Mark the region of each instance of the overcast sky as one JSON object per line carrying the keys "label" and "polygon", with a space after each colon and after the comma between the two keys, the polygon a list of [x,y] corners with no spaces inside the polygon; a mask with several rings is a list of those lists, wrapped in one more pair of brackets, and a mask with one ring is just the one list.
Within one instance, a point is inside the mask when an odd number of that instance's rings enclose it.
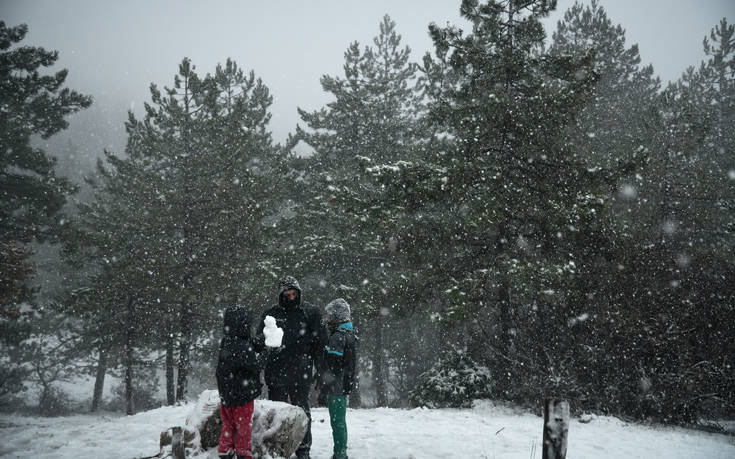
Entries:
{"label": "overcast sky", "polygon": [[[0,18],[10,25],[29,24],[29,32],[23,43],[61,51],[56,68],[69,68],[68,86],[94,97],[96,103],[86,116],[77,115],[68,134],[79,137],[96,135],[81,124],[91,116],[111,118],[108,134],[96,133],[115,149],[122,148],[122,121],[128,108],[140,114],[142,103],[149,99],[148,87],[151,82],[170,87],[181,58],[190,57],[201,75],[214,71],[216,64],[230,57],[247,70],[254,70],[270,89],[274,97],[271,127],[276,142],[283,142],[299,121],[296,106],[314,111],[330,100],[320,87],[319,79],[322,74],[342,75],[343,53],[351,41],[370,45],[386,12],[397,24],[397,30],[413,51],[413,59],[418,61],[425,52],[433,49],[426,30],[429,23],[466,25],[458,16],[460,0],[201,0],[0,0]],[[643,63],[651,63],[663,81],[674,80],[690,65],[698,64],[703,58],[702,39],[723,16],[735,22],[735,0],[600,0],[611,19],[625,28],[629,45],[638,42]],[[558,8],[546,21],[548,35],[574,0],[560,0]],[[84,144],[84,138],[74,138],[74,144]]]}

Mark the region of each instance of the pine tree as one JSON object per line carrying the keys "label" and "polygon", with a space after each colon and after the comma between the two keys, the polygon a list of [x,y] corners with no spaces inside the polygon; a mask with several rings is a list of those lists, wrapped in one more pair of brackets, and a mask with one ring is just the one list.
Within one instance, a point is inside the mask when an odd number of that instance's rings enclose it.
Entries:
{"label": "pine tree", "polygon": [[321,81],[324,91],[330,93],[335,100],[322,109],[312,113],[298,110],[309,130],[298,129],[296,136],[314,148],[314,155],[308,160],[309,182],[312,191],[301,210],[310,232],[321,236],[307,237],[302,246],[312,275],[321,277],[324,285],[334,286],[332,295],[341,295],[358,308],[355,312],[366,335],[364,350],[370,349],[378,405],[386,406],[388,367],[385,356],[389,338],[387,314],[397,312],[405,291],[394,279],[411,271],[392,243],[399,228],[383,204],[379,185],[366,174],[366,169],[397,161],[412,161],[420,154],[425,128],[419,119],[423,106],[416,76],[418,66],[410,61],[410,48],[401,46],[401,37],[396,31],[396,24],[386,15],[372,44],[361,50],[359,43],[353,42],[345,53],[344,77],[323,76]]}
{"label": "pine tree", "polygon": [[[573,321],[578,340],[588,351],[575,355],[575,366],[587,369],[583,372],[573,371],[566,375],[575,379],[575,392],[584,405],[643,418],[652,417],[667,421],[690,422],[704,412],[704,407],[718,406],[717,398],[732,392],[722,377],[726,362],[710,357],[732,353],[725,343],[729,334],[715,325],[731,313],[723,306],[732,291],[720,281],[732,268],[720,255],[728,256],[727,207],[721,197],[726,196],[727,171],[716,163],[724,139],[717,136],[718,100],[719,79],[713,61],[688,69],[680,81],[668,87],[661,95],[651,91],[659,85],[651,76],[651,67],[639,69],[636,48],[625,49],[623,29],[611,26],[602,8],[594,3],[590,7],[572,6],[558,26],[552,51],[559,52],[589,48],[595,49],[596,71],[601,75],[592,104],[585,107],[575,125],[581,127],[573,143],[594,154],[587,157],[604,165],[628,161],[640,163],[638,168],[620,176],[612,199],[611,228],[615,228],[614,245],[597,244],[596,256],[585,256],[578,269],[593,275],[577,276],[570,300],[583,304],[587,295],[590,299],[584,321]],[[716,28],[711,37],[718,43],[720,34]],[[642,162],[630,154],[643,152]],[[701,368],[695,373],[690,370],[695,364]]]}
{"label": "pine tree", "polygon": [[54,168],[55,160],[31,143],[32,136],[36,135],[47,138],[69,126],[65,117],[90,105],[91,99],[67,88],[62,88],[68,72],[65,68],[52,75],[42,75],[39,68],[52,66],[58,58],[58,53],[37,47],[11,47],[22,40],[27,32],[27,26],[7,27],[4,22],[0,22],[0,100],[3,108],[0,120],[1,186],[3,195],[1,213],[3,242],[27,243],[36,238],[42,238],[51,234],[51,230],[57,227],[56,216],[65,202],[65,197],[75,189],[68,181],[55,175]]}
{"label": "pine tree", "polygon": [[[87,272],[86,278],[69,291],[64,311],[84,324],[85,342],[98,351],[98,369],[95,387],[101,392],[107,367],[123,364],[126,382],[132,382],[135,349],[145,347],[155,335],[155,324],[162,321],[160,308],[149,308],[145,301],[158,295],[162,281],[158,274],[154,251],[156,239],[151,238],[158,231],[155,215],[142,211],[155,196],[150,191],[151,176],[148,171],[138,169],[129,161],[118,158],[106,151],[106,164],[99,160],[96,180],[90,181],[95,197],[88,203],[77,203],[78,211],[68,224],[65,236],[65,250],[70,266]],[[126,412],[130,415],[134,414],[132,385],[128,383],[125,395],[127,401]]]}
{"label": "pine tree", "polygon": [[599,76],[592,95],[570,129],[571,141],[578,146],[581,154],[587,154],[590,167],[614,167],[621,163],[641,161],[636,156],[641,148],[650,149],[651,132],[658,126],[657,96],[660,89],[660,80],[654,77],[652,65],[642,66],[637,44],[626,47],[625,30],[619,25],[614,25],[597,1],[593,1],[589,6],[576,3],[565,12],[563,20],[559,21],[553,35],[549,52],[556,55],[594,53],[594,70]]}
{"label": "pine tree", "polygon": [[[621,375],[636,374],[638,361],[627,357],[636,352],[637,340],[634,328],[627,329],[629,322],[619,316],[631,317],[631,324],[643,317],[631,312],[631,299],[637,296],[634,281],[620,282],[614,280],[633,273],[628,253],[640,253],[639,237],[647,238],[651,231],[647,221],[631,214],[631,208],[640,208],[645,180],[656,180],[655,174],[644,172],[645,166],[658,151],[663,122],[659,107],[659,80],[653,76],[653,66],[641,67],[637,45],[626,46],[625,30],[619,25],[614,25],[597,1],[588,6],[576,3],[566,12],[553,35],[550,53],[557,55],[591,52],[598,79],[591,96],[572,125],[568,127],[569,140],[590,169],[616,168],[618,172],[610,182],[610,212],[599,217],[607,219],[607,238],[598,238],[577,262],[578,273],[566,296],[575,310],[584,311],[583,320],[571,319],[578,343],[589,351],[575,354],[575,366],[566,369],[565,378],[573,381],[573,395],[582,403],[599,408],[601,402],[607,408],[618,409],[638,397],[638,381],[634,378],[624,379]],[[597,400],[599,394],[607,392],[607,399]],[[645,276],[639,276],[639,284],[646,284]],[[578,368],[586,368],[591,371],[581,372]],[[622,335],[630,339],[618,339]]]}
{"label": "pine tree", "polygon": [[732,361],[727,356],[732,355],[732,330],[720,325],[732,320],[733,287],[723,280],[733,276],[733,214],[730,169],[732,164],[733,138],[731,130],[722,127],[732,124],[735,89],[735,50],[733,39],[735,28],[724,19],[702,43],[709,59],[698,66],[687,69],[679,80],[667,88],[662,95],[662,111],[665,124],[658,137],[660,148],[652,157],[647,173],[652,177],[640,192],[647,201],[634,216],[648,223],[651,230],[637,254],[632,257],[631,268],[647,280],[644,286],[631,281],[640,291],[647,291],[652,300],[638,303],[639,308],[650,316],[644,343],[647,348],[663,349],[655,359],[644,360],[652,392],[647,395],[646,414],[677,422],[692,422],[704,414],[731,410],[721,400],[733,396]]}
{"label": "pine tree", "polygon": [[[261,266],[267,230],[263,222],[272,209],[273,190],[279,177],[275,176],[281,156],[266,129],[271,115],[267,112],[272,100],[267,87],[251,73],[247,75],[230,59],[213,74],[200,79],[189,59],[183,59],[172,88],[161,90],[151,85],[151,103],[145,106],[145,117],[140,121],[130,114],[126,128],[129,136],[125,158],[107,153],[107,165],[101,169],[103,196],[81,214],[83,225],[94,239],[95,250],[106,255],[115,284],[120,308],[131,325],[121,338],[127,343],[140,342],[141,323],[158,324],[151,331],[167,354],[167,391],[170,402],[184,399],[191,362],[190,357],[198,337],[209,333],[215,327],[217,303],[252,291],[262,271]],[[178,378],[175,391],[173,385],[173,359],[178,340]],[[133,344],[126,346],[128,368],[133,364]]]}
{"label": "pine tree", "polygon": [[[28,30],[26,25],[10,27],[0,20],[0,276],[2,280],[0,300],[0,312],[2,319],[2,352],[15,356],[17,345],[28,330],[19,321],[20,312],[15,304],[30,297],[26,282],[32,278],[34,270],[29,260],[31,253],[27,245],[34,241],[48,240],[55,237],[63,220],[61,211],[67,196],[76,189],[69,181],[55,175],[55,159],[33,144],[35,137],[47,138],[68,127],[65,117],[91,105],[91,98],[63,87],[68,72],[65,68],[51,75],[44,75],[41,70],[54,65],[59,53],[38,47],[15,45],[23,40]],[[9,384],[17,388],[22,367],[4,366],[0,394],[4,395]]]}
{"label": "pine tree", "polygon": [[[609,197],[615,171],[590,170],[567,134],[591,96],[596,79],[592,53],[561,55],[543,51],[544,32],[540,20],[554,7],[555,1],[462,2],[461,13],[472,25],[472,32],[466,36],[458,27],[429,26],[437,57],[424,60],[430,114],[443,145],[418,172],[383,170],[383,184],[404,200],[416,204],[413,213],[426,218],[417,219],[406,247],[435,247],[425,270],[426,286],[422,291],[432,292],[445,306],[438,318],[463,325],[455,341],[493,369],[500,396],[522,399],[531,395],[523,391],[550,384],[546,374],[557,371],[555,353],[563,355],[573,347],[568,337],[554,331],[580,312],[567,303],[564,292],[577,274],[578,258],[604,234],[602,215],[609,210]],[[406,177],[419,181],[407,184]]]}

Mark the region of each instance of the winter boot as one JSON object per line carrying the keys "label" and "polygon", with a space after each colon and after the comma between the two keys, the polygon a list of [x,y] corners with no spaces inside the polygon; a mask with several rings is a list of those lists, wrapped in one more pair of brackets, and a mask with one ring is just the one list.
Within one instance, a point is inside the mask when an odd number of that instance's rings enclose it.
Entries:
{"label": "winter boot", "polygon": [[219,458],[222,459],[233,459],[235,458],[235,454],[234,450],[231,450],[225,453],[219,453]]}

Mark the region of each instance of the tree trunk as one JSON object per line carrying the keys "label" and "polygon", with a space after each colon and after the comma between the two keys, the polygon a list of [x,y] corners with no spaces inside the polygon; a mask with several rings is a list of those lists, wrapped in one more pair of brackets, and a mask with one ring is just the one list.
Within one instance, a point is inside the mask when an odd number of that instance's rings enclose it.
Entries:
{"label": "tree trunk", "polygon": [[191,312],[186,301],[183,301],[181,315],[181,336],[179,350],[178,377],[177,381],[176,400],[178,402],[185,400],[187,384],[187,380],[190,367],[190,351],[191,345],[190,341],[191,325]]}
{"label": "tree trunk", "polygon": [[500,285],[498,290],[500,308],[499,312],[500,326],[500,350],[507,356],[509,356],[510,348],[510,330],[512,326],[510,316],[510,296],[507,282],[503,281]]}
{"label": "tree trunk", "polygon": [[[498,294],[499,296],[499,326],[500,328],[499,349],[505,358],[510,357],[511,342],[510,341],[510,331],[512,327],[510,309],[510,295],[508,286],[506,280],[500,283]],[[506,393],[510,386],[510,378],[507,371],[503,371],[497,374],[497,387],[501,392]],[[501,356],[498,360],[501,366],[507,365]]]}
{"label": "tree trunk", "polygon": [[128,415],[134,415],[133,394],[133,335],[134,331],[133,312],[133,298],[132,296],[128,298],[127,309],[127,320],[125,336],[125,391],[126,413]]}
{"label": "tree trunk", "polygon": [[387,406],[387,400],[386,385],[385,376],[385,372],[383,368],[383,352],[384,348],[383,339],[383,319],[382,314],[379,313],[375,322],[376,327],[375,334],[375,345],[374,345],[372,358],[373,362],[373,377],[375,385],[376,395],[376,402],[377,406]]}
{"label": "tree trunk", "polygon": [[547,398],[544,405],[544,418],[543,441],[542,459],[565,459],[567,450],[567,438],[569,423],[569,405],[567,401]]}
{"label": "tree trunk", "polygon": [[166,358],[165,362],[166,380],[166,390],[167,404],[171,405],[175,404],[176,399],[174,373],[174,336],[172,327],[167,331],[168,335],[166,341]]}
{"label": "tree trunk", "polygon": [[91,408],[91,412],[95,412],[99,409],[99,405],[102,399],[105,378],[107,366],[107,350],[105,344],[100,344],[99,349],[98,364],[97,368]]}
{"label": "tree trunk", "polygon": [[[190,166],[190,159],[193,154],[189,140],[191,119],[190,104],[192,94],[190,89],[188,68],[183,81],[184,91],[184,114],[182,134],[185,157],[183,168],[183,194],[184,214],[180,222],[185,242],[184,250],[185,258],[189,263],[193,258],[192,236],[191,226],[192,222],[189,216],[192,201],[191,190],[191,176],[193,172]],[[190,365],[190,337],[192,325],[192,321],[188,295],[191,278],[191,274],[188,268],[182,279],[184,296],[181,302],[179,355],[176,396],[176,402],[184,401],[186,396],[187,381]]]}
{"label": "tree trunk", "polygon": [[39,410],[42,416],[50,415],[51,411],[49,406],[50,384],[43,380],[40,381],[42,386],[42,390],[39,399]]}
{"label": "tree trunk", "polygon": [[[350,394],[348,400],[348,404],[350,408],[360,408],[362,404],[360,390],[359,368],[360,364],[359,359],[359,352],[357,358],[358,360],[356,364],[358,373],[356,382],[354,390]],[[360,327],[360,319],[356,314],[353,318],[353,323],[355,327],[359,333]]]}

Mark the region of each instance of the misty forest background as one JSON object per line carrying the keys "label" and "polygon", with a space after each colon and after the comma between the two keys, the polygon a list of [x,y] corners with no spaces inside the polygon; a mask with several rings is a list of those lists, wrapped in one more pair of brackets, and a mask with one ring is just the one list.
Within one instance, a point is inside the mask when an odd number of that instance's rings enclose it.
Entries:
{"label": "misty forest background", "polygon": [[[472,28],[428,26],[436,50],[416,61],[401,41],[399,27],[386,15],[370,45],[351,44],[344,54],[344,75],[323,75],[321,85],[332,101],[316,112],[299,111],[302,122],[283,145],[274,143],[268,127],[273,96],[254,70],[228,59],[214,69],[199,69],[185,57],[168,82],[151,83],[143,117],[128,114],[125,151],[103,151],[96,169],[85,167],[83,139],[57,140],[70,115],[91,105],[91,98],[63,86],[67,70],[51,70],[58,54],[22,44],[26,26],[0,23],[0,314],[0,406],[18,410],[36,393],[41,414],[63,414],[74,407],[58,383],[87,375],[96,379],[90,408],[135,411],[182,401],[212,386],[223,306],[235,301],[258,312],[276,301],[276,278],[288,274],[300,279],[305,299],[321,307],[338,296],[349,301],[361,338],[361,389],[350,399],[353,406],[465,406],[474,398],[492,398],[537,407],[545,394],[567,398],[574,410],[677,423],[733,417],[735,409],[735,27],[723,19],[702,42],[707,57],[665,87],[598,4],[571,6],[548,39],[539,21],[555,3],[547,0],[464,1],[460,10]],[[102,400],[105,375],[120,378],[115,400]],[[292,154],[296,144],[311,146],[312,155]],[[41,266],[33,262],[39,251],[52,258]],[[103,138],[110,125],[90,124]],[[156,398],[160,387],[165,387],[166,400]]]}

